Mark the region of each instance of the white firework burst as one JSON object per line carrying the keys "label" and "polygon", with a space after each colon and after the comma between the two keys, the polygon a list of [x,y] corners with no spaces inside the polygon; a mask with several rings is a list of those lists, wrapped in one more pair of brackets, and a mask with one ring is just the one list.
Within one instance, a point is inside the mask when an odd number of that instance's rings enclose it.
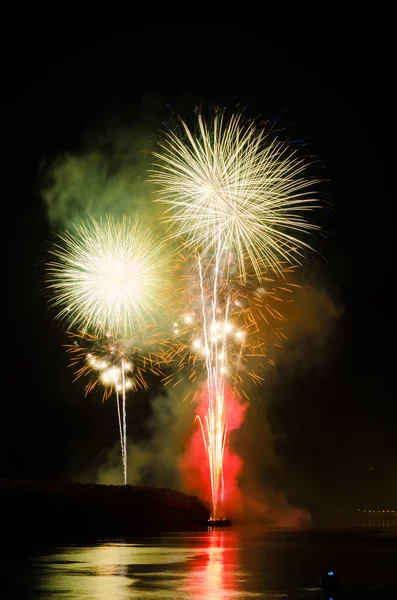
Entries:
{"label": "white firework burst", "polygon": [[164,278],[165,257],[162,244],[157,237],[152,236],[149,230],[142,228],[137,220],[131,220],[125,217],[119,221],[115,221],[110,215],[98,221],[92,218],[75,226],[75,233],[68,232],[60,236],[60,242],[55,245],[51,253],[55,259],[47,264],[47,284],[52,293],[51,305],[58,311],[56,316],[66,322],[68,328],[98,331],[108,331],[118,335],[127,335],[135,330],[143,328],[154,319],[159,307]]}
{"label": "white firework burst", "polygon": [[240,113],[227,120],[219,110],[209,122],[198,112],[196,133],[181,119],[182,134],[169,129],[160,145],[162,152],[153,154],[157,160],[151,171],[150,180],[159,185],[158,200],[168,206],[164,218],[171,226],[171,236],[183,236],[193,252],[205,255],[215,251],[221,238],[224,249],[229,249],[236,258],[239,275],[245,280],[249,262],[260,280],[264,263],[279,273],[279,262],[300,263],[304,248],[309,248],[308,234],[320,228],[308,220],[308,213],[320,205],[313,193],[313,184],[317,182],[307,177],[308,161],[288,144],[279,140],[265,128],[258,128],[254,121],[244,121]]}

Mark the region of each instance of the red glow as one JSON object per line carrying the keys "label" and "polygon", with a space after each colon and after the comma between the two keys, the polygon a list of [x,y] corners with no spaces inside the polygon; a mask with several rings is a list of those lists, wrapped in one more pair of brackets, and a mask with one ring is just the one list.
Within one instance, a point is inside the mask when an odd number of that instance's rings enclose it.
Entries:
{"label": "red glow", "polygon": [[[184,481],[184,485],[187,492],[197,495],[210,506],[212,497],[210,472],[208,458],[204,445],[201,427],[198,424],[187,446],[184,454],[180,462],[180,466]],[[241,495],[238,485],[238,477],[243,465],[242,459],[230,450],[227,443],[223,460],[223,477],[224,485],[223,504],[220,500],[218,517],[225,516],[230,516],[241,509]],[[227,425],[228,439],[231,431],[238,429],[243,422],[247,404],[242,404],[233,395],[230,389],[225,385],[222,420]],[[203,424],[209,409],[208,388],[204,389],[199,398],[196,413]]]}
{"label": "red glow", "polygon": [[190,597],[199,598],[203,600],[214,600],[237,597],[239,593],[239,580],[237,575],[239,567],[238,545],[238,541],[236,532],[229,530],[228,532],[222,531],[213,531],[209,532],[203,549],[200,549],[195,559],[191,562],[187,577],[187,591]]}

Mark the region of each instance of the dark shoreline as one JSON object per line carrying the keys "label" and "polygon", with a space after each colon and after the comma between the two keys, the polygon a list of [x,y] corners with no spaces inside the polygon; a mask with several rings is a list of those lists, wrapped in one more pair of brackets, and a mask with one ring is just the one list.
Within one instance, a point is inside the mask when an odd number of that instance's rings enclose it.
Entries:
{"label": "dark shoreline", "polygon": [[72,483],[74,482],[47,482],[23,480],[0,480],[0,502],[2,509],[3,522],[2,533],[14,538],[20,534],[25,537],[66,539],[75,537],[113,538],[176,531],[186,532],[206,529],[206,523],[209,516],[209,511],[196,496],[189,496],[174,490],[163,488]]}

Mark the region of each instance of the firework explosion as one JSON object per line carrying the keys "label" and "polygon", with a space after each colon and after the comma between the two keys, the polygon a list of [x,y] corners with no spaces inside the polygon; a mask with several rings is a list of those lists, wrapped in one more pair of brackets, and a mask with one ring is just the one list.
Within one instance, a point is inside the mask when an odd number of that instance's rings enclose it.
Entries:
{"label": "firework explosion", "polygon": [[[76,378],[94,371],[99,375],[86,386],[86,394],[100,382],[105,387],[105,399],[115,390],[116,396],[124,477],[124,484],[127,480],[126,411],[126,394],[129,389],[135,390],[139,387],[146,387],[144,373],[147,367],[159,375],[160,356],[163,345],[158,335],[144,341],[143,333],[151,329],[160,300],[163,283],[161,275],[164,265],[161,244],[146,230],[140,230],[138,221],[131,222],[127,217],[118,223],[108,216],[104,221],[91,220],[76,227],[76,235],[67,232],[61,237],[62,245],[58,244],[52,252],[56,260],[48,264],[48,286],[53,294],[51,305],[57,309],[57,317],[65,321],[70,328],[78,327],[80,333],[75,338],[75,343],[67,347],[72,356],[72,366],[78,366]],[[156,355],[150,353],[142,356],[142,344],[152,348],[156,340],[158,351]]]}
{"label": "firework explosion", "polygon": [[65,321],[69,329],[120,332],[125,336],[145,327],[147,323],[153,321],[153,315],[158,309],[159,296],[163,285],[162,274],[165,262],[160,241],[151,235],[149,229],[141,229],[137,220],[133,221],[125,218],[117,222],[110,215],[103,220],[97,221],[92,219],[75,227],[75,234],[66,232],[52,251],[55,260],[48,264],[48,286],[52,293],[52,305],[57,311],[57,317]]}
{"label": "firework explosion", "polygon": [[[181,120],[181,133],[167,132],[151,176],[151,180],[160,186],[159,201],[168,206],[165,218],[176,230],[170,236],[184,236],[191,256],[195,256],[200,314],[198,321],[194,312],[186,312],[185,322],[199,325],[193,335],[191,352],[181,360],[194,363],[199,352],[205,365],[207,409],[204,419],[200,419],[203,439],[208,459],[212,501],[212,520],[218,519],[223,501],[223,469],[228,437],[228,427],[225,408],[225,388],[231,375],[235,384],[240,380],[239,370],[247,357],[243,354],[252,345],[252,331],[259,330],[251,305],[246,311],[235,293],[236,283],[246,285],[252,271],[260,285],[270,272],[284,277],[282,264],[300,262],[304,249],[311,247],[304,237],[319,227],[306,220],[307,211],[316,208],[316,201],[310,190],[314,182],[304,177],[308,163],[288,146],[238,115],[226,121],[222,113],[216,113],[209,125],[199,113],[197,133],[192,132],[185,122]],[[263,342],[255,345],[257,355],[264,355]],[[246,320],[244,325],[239,325],[243,314]],[[180,333],[176,322],[174,334]]]}
{"label": "firework explosion", "polygon": [[259,284],[255,273],[248,275],[245,282],[238,278],[233,280],[229,275],[232,258],[231,252],[225,251],[215,255],[212,260],[197,259],[197,268],[192,273],[188,260],[183,257],[178,267],[180,285],[174,287],[169,315],[172,322],[173,340],[172,360],[177,369],[165,378],[165,384],[178,385],[187,368],[192,385],[206,370],[206,358],[210,352],[211,344],[216,344],[216,354],[220,371],[231,383],[233,394],[240,398],[245,395],[243,383],[246,378],[258,384],[264,380],[259,373],[265,363],[274,364],[269,352],[270,346],[279,346],[285,338],[282,329],[283,316],[282,309],[283,302],[291,302],[293,290],[299,285],[286,280],[294,273],[294,267],[279,265],[283,270],[283,280],[279,285],[276,278],[264,276]]}
{"label": "firework explosion", "polygon": [[309,212],[317,208],[318,203],[312,192],[314,181],[305,177],[309,163],[287,143],[280,141],[271,129],[258,128],[254,121],[244,121],[240,114],[225,120],[223,112],[217,112],[209,124],[201,114],[197,114],[197,132],[192,132],[184,120],[179,121],[181,133],[168,130],[161,145],[162,153],[153,153],[158,160],[149,179],[159,185],[158,200],[167,206],[166,220],[174,230],[173,236],[184,236],[194,254],[216,253],[219,234],[223,244],[235,255],[240,275],[244,278],[252,267],[260,280],[263,261],[280,274],[279,262],[300,262],[303,250],[311,246],[304,238],[319,228],[307,220]]}
{"label": "firework explosion", "polygon": [[163,375],[160,366],[167,363],[168,342],[153,331],[156,328],[152,326],[143,331],[136,334],[133,339],[127,339],[114,337],[108,332],[102,336],[80,331],[77,335],[71,332],[67,332],[73,343],[65,345],[70,358],[70,365],[75,371],[75,380],[87,375],[91,377],[85,388],[85,395],[89,394],[97,385],[102,385],[104,389],[103,398],[107,400],[114,391],[116,396],[124,479],[125,484],[127,479],[126,416],[125,395],[128,390],[148,389],[145,377],[148,371],[159,376]]}

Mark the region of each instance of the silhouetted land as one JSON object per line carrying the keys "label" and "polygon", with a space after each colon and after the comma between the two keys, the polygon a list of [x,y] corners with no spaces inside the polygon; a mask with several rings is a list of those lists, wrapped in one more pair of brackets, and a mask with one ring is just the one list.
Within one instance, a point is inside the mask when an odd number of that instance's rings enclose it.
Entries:
{"label": "silhouetted land", "polygon": [[8,534],[14,537],[20,534],[24,536],[31,535],[42,537],[64,537],[77,536],[113,537],[152,532],[197,530],[205,527],[209,514],[208,510],[197,498],[169,489],[148,487],[83,484],[68,482],[47,482],[0,480],[0,503],[2,507],[3,534]]}

